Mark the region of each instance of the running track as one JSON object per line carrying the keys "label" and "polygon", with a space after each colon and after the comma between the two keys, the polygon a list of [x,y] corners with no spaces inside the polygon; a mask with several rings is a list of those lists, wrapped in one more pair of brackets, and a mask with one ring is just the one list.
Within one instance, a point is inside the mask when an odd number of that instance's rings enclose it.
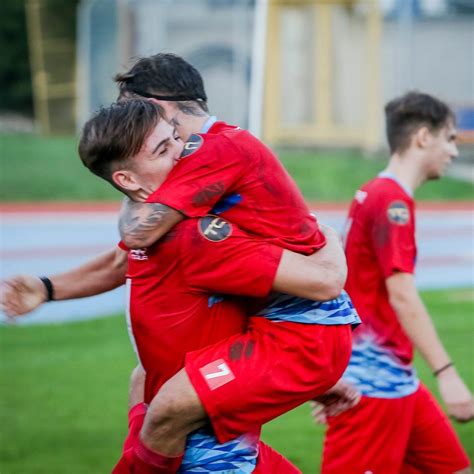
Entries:
{"label": "running track", "polygon": [[[1,219],[0,248],[1,259],[0,278],[19,273],[46,275],[66,270],[114,246],[118,239],[116,224],[117,204],[97,204],[59,203],[55,204],[22,204],[0,205]],[[431,204],[419,205],[417,213],[418,254],[417,280],[420,288],[474,287],[474,207],[473,203],[443,204]],[[124,307],[124,293],[121,288],[107,294],[69,302],[56,302],[45,305],[28,316],[21,319],[21,323],[43,323],[56,321],[84,319],[122,312]],[[346,206],[336,205],[315,206],[320,221],[341,229],[344,221]],[[0,314],[0,321],[5,319]]]}

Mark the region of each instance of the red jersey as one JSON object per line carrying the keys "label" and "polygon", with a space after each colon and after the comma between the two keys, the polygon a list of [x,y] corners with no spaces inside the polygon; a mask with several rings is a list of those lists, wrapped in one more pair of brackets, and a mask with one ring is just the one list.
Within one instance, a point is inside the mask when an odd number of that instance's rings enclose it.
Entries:
{"label": "red jersey", "polygon": [[[219,218],[206,216],[200,219],[187,219],[179,224],[156,244],[146,249],[130,250],[129,255],[128,281],[130,302],[129,309],[132,330],[140,360],[146,372],[145,402],[149,402],[164,382],[183,367],[186,353],[198,349],[245,330],[247,314],[245,300],[221,295],[221,293],[263,297],[269,293],[281,258],[282,249],[248,237],[235,226]],[[258,274],[254,270],[257,261],[259,269]]]}
{"label": "red jersey", "polygon": [[348,220],[348,231],[346,241],[346,252],[348,267],[348,276],[346,288],[364,324],[355,332],[355,339],[360,338],[365,334],[370,334],[373,343],[381,349],[390,353],[403,364],[411,363],[413,356],[413,348],[411,342],[402,328],[389,301],[385,280],[396,272],[414,273],[416,254],[414,201],[395,179],[386,174],[382,174],[358,190],[350,208]]}
{"label": "red jersey", "polygon": [[244,230],[254,235],[265,237],[267,241],[296,252],[310,254],[325,245],[325,238],[318,226],[316,218],[311,214],[299,189],[271,150],[245,130],[217,121],[206,134],[192,135],[186,145],[181,159],[168,176],[165,182],[148,198],[147,202],[161,203],[178,210],[189,217],[202,216],[209,213],[221,214]]}

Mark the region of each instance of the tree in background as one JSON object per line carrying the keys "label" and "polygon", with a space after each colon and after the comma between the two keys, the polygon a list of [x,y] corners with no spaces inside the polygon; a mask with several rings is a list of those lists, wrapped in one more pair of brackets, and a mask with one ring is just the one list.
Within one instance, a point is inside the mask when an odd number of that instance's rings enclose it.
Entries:
{"label": "tree in background", "polygon": [[0,45],[2,53],[0,57],[0,112],[10,111],[29,115],[33,115],[33,97],[30,62],[30,53],[28,43],[28,33],[25,5],[29,3],[37,2],[41,6],[43,20],[42,25],[42,31],[48,30],[48,39],[56,37],[75,43],[76,27],[76,11],[79,0],[1,0],[0,5]]}
{"label": "tree in background", "polygon": [[1,0],[0,5],[0,48],[2,52],[0,56],[0,112],[11,111],[32,115],[33,111],[32,92],[27,35],[25,10],[23,2],[16,0]]}

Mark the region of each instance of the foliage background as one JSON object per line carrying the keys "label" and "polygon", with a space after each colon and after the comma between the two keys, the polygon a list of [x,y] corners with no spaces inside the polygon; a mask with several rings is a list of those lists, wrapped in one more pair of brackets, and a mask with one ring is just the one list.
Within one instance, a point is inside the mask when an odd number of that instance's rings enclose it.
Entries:
{"label": "foliage background", "polygon": [[[26,15],[26,0],[1,0],[0,5],[0,66],[0,112],[9,111],[29,115],[33,114],[32,84],[29,57]],[[75,40],[76,30],[76,7],[80,0],[42,0],[41,4],[48,10],[48,24],[52,27],[59,29],[70,39]]]}

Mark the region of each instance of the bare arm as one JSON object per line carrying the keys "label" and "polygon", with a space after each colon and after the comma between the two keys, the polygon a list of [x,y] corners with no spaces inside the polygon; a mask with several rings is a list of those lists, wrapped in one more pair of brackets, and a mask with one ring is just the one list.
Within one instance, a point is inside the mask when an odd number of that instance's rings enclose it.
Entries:
{"label": "bare arm", "polygon": [[317,301],[321,301],[333,299],[340,295],[345,283],[347,272],[346,259],[337,233],[331,228],[326,226],[322,228],[326,236],[327,245],[309,257],[285,250],[282,256],[272,288],[277,291]]}
{"label": "bare arm", "polygon": [[[450,359],[438,336],[430,317],[417,291],[413,274],[407,273],[397,273],[386,279],[386,286],[388,291],[390,302],[396,313],[400,323],[414,345],[431,369],[433,373],[448,364]],[[471,394],[453,366],[441,371],[437,378],[440,393],[446,405],[449,414],[459,421],[467,421],[474,417],[474,403]]]}
{"label": "bare arm", "polygon": [[[127,253],[117,247],[93,259],[86,263],[67,272],[55,275],[49,276],[54,288],[54,300],[62,300],[86,297],[102,293],[114,289],[124,283],[127,266]],[[46,301],[47,295],[45,286],[38,277],[30,275],[17,275],[2,282],[2,291],[0,297],[0,305],[8,316],[19,316],[29,312],[36,308]]]}
{"label": "bare arm", "polygon": [[126,197],[123,202],[119,218],[119,228],[121,239],[129,248],[134,249],[147,247],[153,244],[169,231],[172,227],[185,218],[183,214],[168,206],[156,203],[135,202]]}

